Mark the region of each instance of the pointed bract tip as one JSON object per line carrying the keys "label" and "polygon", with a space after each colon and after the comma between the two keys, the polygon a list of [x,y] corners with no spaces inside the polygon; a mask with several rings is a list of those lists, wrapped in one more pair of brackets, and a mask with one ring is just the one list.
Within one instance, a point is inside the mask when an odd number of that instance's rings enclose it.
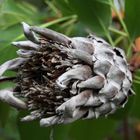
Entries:
{"label": "pointed bract tip", "polygon": [[135,91],[131,88],[129,92],[130,95],[136,95]]}
{"label": "pointed bract tip", "polygon": [[22,22],[21,21],[22,26],[26,28],[28,27],[29,29],[30,25],[26,24],[28,23]]}
{"label": "pointed bract tip", "polygon": [[47,127],[51,125],[50,122],[45,119],[41,119],[40,122],[40,126],[43,127]]}
{"label": "pointed bract tip", "polygon": [[100,96],[99,98],[102,103],[106,103],[107,102],[105,97],[104,96]]}
{"label": "pointed bract tip", "polygon": [[18,42],[12,42],[11,45],[17,46]]}
{"label": "pointed bract tip", "polygon": [[23,22],[22,23],[23,29],[25,34],[30,34],[31,31],[29,30],[31,29],[29,25],[27,23]]}
{"label": "pointed bract tip", "polygon": [[21,122],[27,122],[35,120],[38,118],[37,116],[29,115],[27,116],[26,116],[20,119]]}
{"label": "pointed bract tip", "polygon": [[100,113],[96,111],[95,112],[95,118],[98,119],[100,115]]}
{"label": "pointed bract tip", "polygon": [[19,120],[22,122],[26,122],[26,120],[27,122],[26,117],[24,117]]}

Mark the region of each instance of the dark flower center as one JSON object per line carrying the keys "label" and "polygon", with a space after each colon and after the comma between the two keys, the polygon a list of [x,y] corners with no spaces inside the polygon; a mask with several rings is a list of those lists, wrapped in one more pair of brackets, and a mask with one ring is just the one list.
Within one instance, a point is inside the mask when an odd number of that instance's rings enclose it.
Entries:
{"label": "dark flower center", "polygon": [[56,84],[55,82],[58,77],[66,71],[69,66],[65,65],[62,65],[62,62],[65,62],[68,57],[67,54],[65,54],[57,49],[57,48],[50,44],[50,46],[46,46],[44,39],[42,45],[41,43],[41,48],[36,52],[24,63],[23,63],[18,71],[17,77],[16,81],[17,85],[14,91],[21,93],[18,96],[22,97],[26,101],[28,105],[28,109],[32,111],[36,110],[40,113],[39,117],[45,117],[50,116],[56,114],[55,111],[56,107],[57,107],[62,104],[65,100],[69,99],[72,95],[70,94],[69,89],[61,90],[59,88]]}

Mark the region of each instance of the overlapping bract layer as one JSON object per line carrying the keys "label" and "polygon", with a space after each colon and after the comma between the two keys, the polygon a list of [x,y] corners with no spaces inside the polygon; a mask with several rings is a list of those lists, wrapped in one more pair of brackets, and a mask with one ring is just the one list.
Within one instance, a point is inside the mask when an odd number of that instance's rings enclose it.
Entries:
{"label": "overlapping bract layer", "polygon": [[[10,104],[15,107],[24,109],[26,108],[32,112],[21,120],[28,121],[39,119],[42,126],[46,126],[64,123],[69,123],[79,119],[86,119],[97,118],[100,116],[106,116],[114,112],[117,108],[124,107],[131,92],[132,76],[125,58],[125,55],[122,49],[112,47],[102,39],[92,35],[88,36],[87,38],[83,37],[78,37],[70,38],[64,35],[49,29],[37,27],[32,27],[24,23],[23,22],[24,33],[28,41],[12,42],[16,46],[20,49],[16,52],[20,57],[9,61],[0,66],[0,71],[1,81],[6,78],[1,77],[6,70],[17,70],[17,75],[15,81],[17,86],[12,91],[8,90],[0,90],[0,99]],[[17,98],[19,97],[25,98],[23,101]]]}

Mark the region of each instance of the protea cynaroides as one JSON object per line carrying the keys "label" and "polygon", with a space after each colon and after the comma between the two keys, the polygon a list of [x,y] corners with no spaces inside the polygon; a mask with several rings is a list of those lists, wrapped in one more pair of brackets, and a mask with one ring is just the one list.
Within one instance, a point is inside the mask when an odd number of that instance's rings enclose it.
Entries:
{"label": "protea cynaroides", "polygon": [[[123,49],[112,47],[106,42],[104,40],[93,35],[89,35],[88,37],[76,37],[70,38],[62,34],[56,32],[49,29],[31,26],[30,26],[23,22],[24,33],[28,41],[13,42],[12,44],[20,49],[16,52],[20,57],[6,62],[0,66],[0,81],[11,80],[17,85],[12,89],[0,90],[0,99],[10,104],[15,107],[29,110],[31,114],[21,119],[24,121],[31,121],[39,118],[41,126],[46,126],[64,123],[69,123],[79,119],[86,119],[97,118],[100,116],[106,116],[112,113],[117,109],[124,106],[127,101],[128,97],[131,93],[132,76],[127,63]],[[2,77],[2,76],[6,70],[13,70],[17,72],[16,78]]]}

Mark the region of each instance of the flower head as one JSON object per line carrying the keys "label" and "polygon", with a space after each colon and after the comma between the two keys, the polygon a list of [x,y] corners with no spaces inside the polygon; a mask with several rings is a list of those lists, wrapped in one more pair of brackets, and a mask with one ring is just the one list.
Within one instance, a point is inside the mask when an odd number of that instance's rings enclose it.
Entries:
{"label": "flower head", "polygon": [[[102,39],[92,35],[86,37],[77,37],[71,38],[49,29],[31,26],[23,23],[24,34],[28,40],[26,41],[13,42],[12,44],[18,47],[19,49],[17,53],[19,57],[6,62],[0,66],[0,83],[7,79],[12,81],[17,84],[13,89],[1,90],[0,93],[0,100],[4,101],[17,108],[26,109],[30,111],[29,115],[22,118],[22,121],[31,121],[39,118],[41,126],[46,126],[64,123],[69,123],[81,119],[86,119],[97,118],[100,116],[106,116],[116,111],[116,109],[124,106],[132,90],[131,91],[132,76],[127,63],[123,50],[119,48],[112,48],[107,42]],[[16,71],[16,78],[6,77],[2,77],[6,70],[12,70]]]}

